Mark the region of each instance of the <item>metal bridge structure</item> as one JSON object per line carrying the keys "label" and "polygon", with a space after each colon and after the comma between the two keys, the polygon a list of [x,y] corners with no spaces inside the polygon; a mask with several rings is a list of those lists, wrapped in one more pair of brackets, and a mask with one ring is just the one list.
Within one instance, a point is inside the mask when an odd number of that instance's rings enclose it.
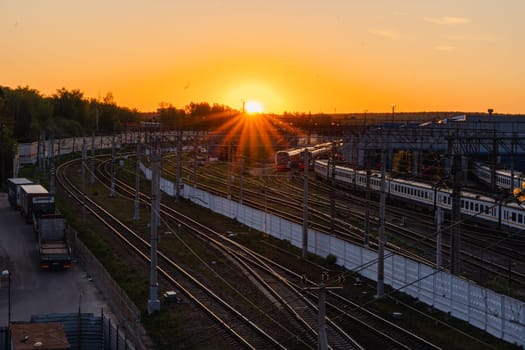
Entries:
{"label": "metal bridge structure", "polygon": [[400,151],[407,151],[412,153],[412,169],[413,175],[418,175],[421,170],[421,157],[424,152],[433,152],[440,155],[445,161],[445,165],[451,163],[450,158],[455,155],[463,157],[463,162],[467,162],[467,158],[473,158],[486,161],[496,166],[525,170],[525,116],[493,116],[489,115],[473,116],[462,115],[454,118],[419,124],[403,124],[369,125],[358,128],[348,129],[344,136],[344,147],[342,151],[344,160],[359,167],[366,167],[368,159],[381,150],[385,150],[387,154],[386,168],[391,171],[395,152]]}

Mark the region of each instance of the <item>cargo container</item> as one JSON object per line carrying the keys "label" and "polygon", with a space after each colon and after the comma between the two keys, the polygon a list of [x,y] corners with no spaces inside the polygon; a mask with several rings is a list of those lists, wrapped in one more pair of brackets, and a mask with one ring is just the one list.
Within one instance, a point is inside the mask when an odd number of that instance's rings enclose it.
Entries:
{"label": "cargo container", "polygon": [[32,202],[32,208],[33,224],[36,218],[42,215],[51,214],[55,214],[55,201],[54,196],[50,195],[48,196],[39,196],[33,197]]}
{"label": "cargo container", "polygon": [[48,191],[41,185],[35,184],[28,185],[21,185],[20,188],[21,212],[22,216],[25,218],[26,222],[31,223],[33,222],[33,212],[35,208],[38,213],[54,213],[55,208],[54,201],[54,197],[50,195]]}
{"label": "cargo container", "polygon": [[69,245],[67,234],[67,223],[62,214],[43,214],[35,218],[35,228],[39,245],[40,261],[40,267],[44,269],[67,269],[71,267],[72,257],[71,249]]}
{"label": "cargo container", "polygon": [[8,200],[11,206],[16,209],[21,209],[20,192],[20,186],[23,185],[33,184],[33,181],[26,178],[7,178],[8,190]]}

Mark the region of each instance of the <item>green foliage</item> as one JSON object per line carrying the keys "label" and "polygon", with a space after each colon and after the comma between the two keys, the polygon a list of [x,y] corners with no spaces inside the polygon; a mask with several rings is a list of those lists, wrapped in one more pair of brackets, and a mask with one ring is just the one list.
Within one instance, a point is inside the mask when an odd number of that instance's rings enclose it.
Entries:
{"label": "green foliage", "polygon": [[325,259],[325,263],[328,265],[335,265],[337,262],[337,256],[336,256],[332,254],[328,254]]}
{"label": "green foliage", "polygon": [[25,87],[20,87],[13,89],[6,87],[0,87],[0,123],[4,130],[4,134],[19,142],[32,142],[37,140],[41,129],[46,130],[46,134],[52,134],[58,138],[63,138],[83,135],[86,130],[92,130],[98,127],[98,131],[104,133],[110,133],[121,130],[122,123],[139,122],[142,115],[136,110],[118,107],[114,101],[113,95],[109,93],[100,101],[86,99],[80,90],[68,90],[64,88],[57,90],[55,94],[50,97],[45,97],[36,90]]}
{"label": "green foliage", "polygon": [[28,87],[20,87],[14,90],[3,88],[5,99],[5,104],[2,121],[5,126],[12,130],[14,138],[21,142],[28,142],[36,138],[38,134],[38,130],[41,124],[45,127],[52,117],[52,107],[49,101],[41,96],[39,92]]}
{"label": "green foliage", "polygon": [[54,109],[54,115],[58,117],[77,121],[80,125],[87,125],[89,118],[89,106],[87,102],[83,97],[83,93],[78,90],[73,90],[69,91],[64,88],[58,90],[52,97],[52,101]]}
{"label": "green foliage", "polygon": [[78,121],[57,117],[54,119],[53,132],[56,138],[73,136],[74,135],[82,135],[83,130],[82,126]]}
{"label": "green foliage", "polygon": [[38,180],[39,177],[38,174],[36,166],[32,165],[28,165],[30,166],[25,166],[21,168],[20,169],[18,175],[20,177],[22,177],[34,180]]}
{"label": "green foliage", "polygon": [[161,104],[160,111],[160,122],[165,128],[172,129],[181,129],[185,124],[185,111],[176,109],[175,107],[170,104]]}

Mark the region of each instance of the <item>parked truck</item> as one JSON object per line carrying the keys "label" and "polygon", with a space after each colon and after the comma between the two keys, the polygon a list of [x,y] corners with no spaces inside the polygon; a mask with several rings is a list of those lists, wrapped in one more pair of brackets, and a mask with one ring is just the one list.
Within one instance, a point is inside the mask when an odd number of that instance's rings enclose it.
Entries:
{"label": "parked truck", "polygon": [[20,186],[23,185],[33,184],[33,182],[26,178],[7,178],[8,190],[8,200],[11,206],[16,209],[21,209]]}
{"label": "parked truck", "polygon": [[41,185],[37,184],[31,184],[27,185],[21,185],[20,188],[21,213],[27,223],[33,223],[33,213],[38,215],[54,213],[55,209],[55,205],[54,196],[50,195],[48,191]]}
{"label": "parked truck", "polygon": [[35,223],[34,227],[36,232],[39,245],[40,261],[40,267],[43,269],[68,269],[71,267],[72,259],[72,255],[67,236],[67,223],[62,214],[42,214],[35,218]]}

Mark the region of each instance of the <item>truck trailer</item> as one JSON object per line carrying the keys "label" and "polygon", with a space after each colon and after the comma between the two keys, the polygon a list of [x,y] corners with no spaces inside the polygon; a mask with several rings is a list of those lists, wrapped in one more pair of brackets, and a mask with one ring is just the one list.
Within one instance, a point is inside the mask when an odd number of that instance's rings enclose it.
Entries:
{"label": "truck trailer", "polygon": [[21,185],[20,188],[21,212],[22,215],[28,223],[33,223],[33,214],[34,210],[38,215],[46,213],[54,213],[55,209],[55,205],[54,196],[50,195],[48,191],[41,185],[37,184],[32,184],[28,185]]}
{"label": "truck trailer", "polygon": [[43,269],[68,269],[71,267],[72,259],[72,255],[67,236],[67,223],[63,215],[59,214],[43,214],[35,218],[36,222],[34,226],[39,244],[40,262],[40,267]]}
{"label": "truck trailer", "polygon": [[20,186],[23,185],[33,184],[34,182],[26,178],[7,178],[8,190],[8,200],[11,206],[16,209],[21,209]]}

